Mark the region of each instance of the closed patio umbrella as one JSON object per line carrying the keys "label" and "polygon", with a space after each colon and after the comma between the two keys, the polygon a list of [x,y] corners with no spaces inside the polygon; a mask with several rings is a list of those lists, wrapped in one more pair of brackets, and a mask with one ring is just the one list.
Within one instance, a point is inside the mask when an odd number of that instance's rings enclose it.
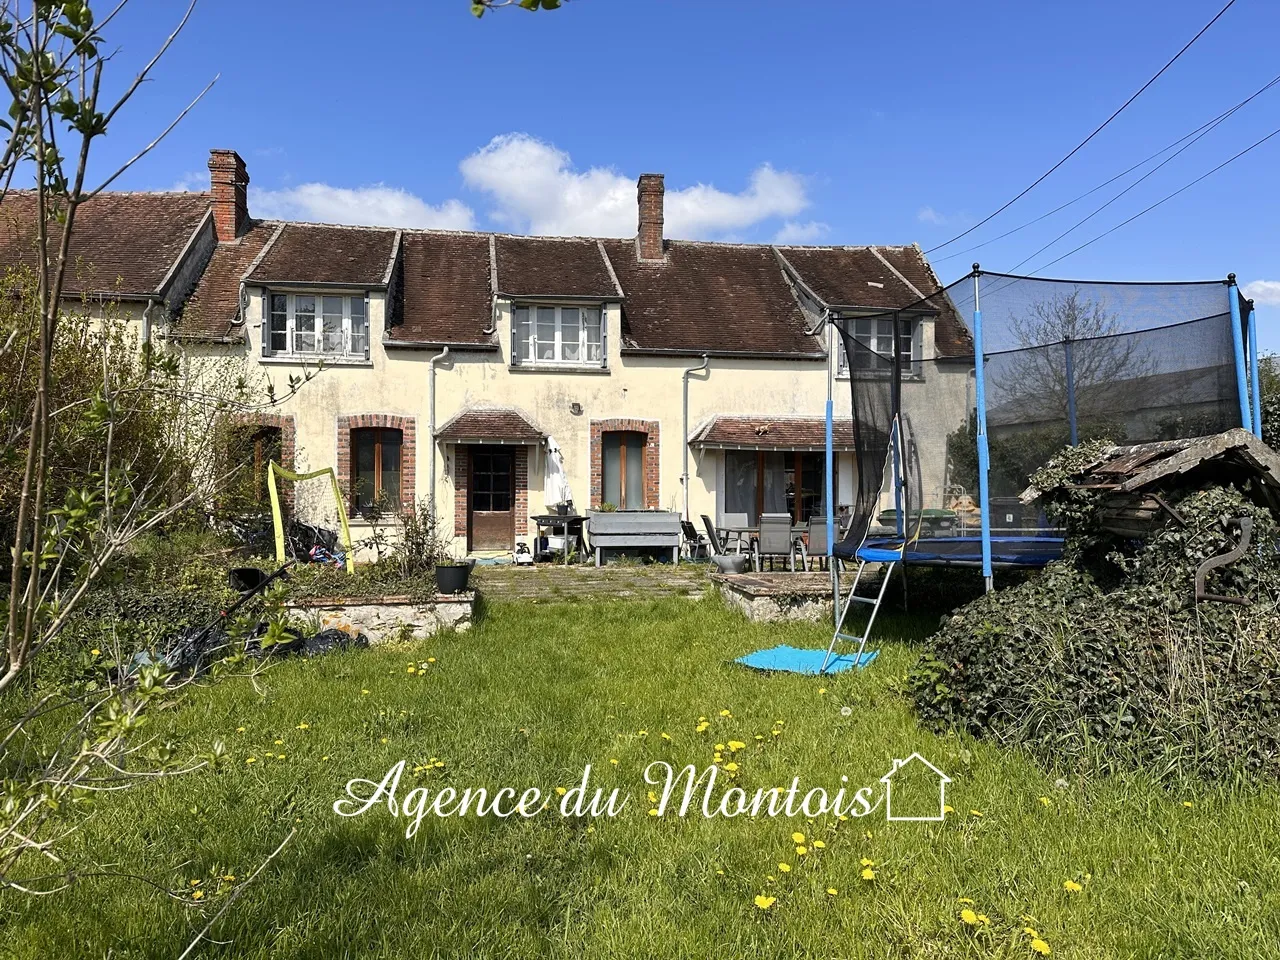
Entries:
{"label": "closed patio umbrella", "polygon": [[572,498],[569,483],[564,468],[563,454],[553,438],[549,437],[546,442],[545,472],[544,481],[544,499],[548,507],[570,502]]}

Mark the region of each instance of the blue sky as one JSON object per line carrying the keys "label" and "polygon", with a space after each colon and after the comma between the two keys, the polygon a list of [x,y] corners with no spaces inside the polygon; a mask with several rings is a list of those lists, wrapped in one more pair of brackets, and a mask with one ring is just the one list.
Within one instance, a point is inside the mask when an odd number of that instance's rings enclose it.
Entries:
{"label": "blue sky", "polygon": [[[802,3],[705,0],[574,0],[557,12],[496,11],[477,22],[464,0],[340,3],[333,0],[202,0],[186,31],[99,148],[97,168],[118,164],[152,138],[216,73],[222,78],[172,135],[117,184],[127,189],[205,188],[209,147],[234,147],[249,164],[253,213],[325,220],[568,233],[634,233],[634,178],[643,171],[666,174],[668,235],[728,240],[938,244],[988,214],[1042,173],[1127,98],[1219,9],[1219,0],[1026,2]],[[1280,3],[1240,0],[1175,66],[1075,158],[1009,211],[965,239],[930,256],[944,281],[963,275],[975,258],[990,270],[1009,270],[1150,167],[1029,228],[972,252],[960,253],[1063,203],[1172,142],[1252,93],[1279,72],[1269,38],[1280,36]],[[1233,271],[1257,293],[1262,345],[1280,350],[1280,136],[1149,214],[1046,270],[1044,275],[1115,279],[1211,279]],[[1279,86],[1264,94],[1067,238],[1020,268],[1029,271],[1125,219],[1280,126]],[[109,33],[121,49],[112,67],[118,85],[160,44],[184,6],[172,0],[134,0]]]}

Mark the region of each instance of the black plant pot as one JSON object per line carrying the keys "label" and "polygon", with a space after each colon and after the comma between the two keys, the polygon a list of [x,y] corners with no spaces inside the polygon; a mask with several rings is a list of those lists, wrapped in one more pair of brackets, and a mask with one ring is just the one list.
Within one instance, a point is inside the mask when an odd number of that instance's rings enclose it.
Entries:
{"label": "black plant pot", "polygon": [[467,589],[470,574],[474,563],[469,561],[459,563],[437,564],[435,568],[435,575],[438,591],[443,594],[455,594],[463,592]]}

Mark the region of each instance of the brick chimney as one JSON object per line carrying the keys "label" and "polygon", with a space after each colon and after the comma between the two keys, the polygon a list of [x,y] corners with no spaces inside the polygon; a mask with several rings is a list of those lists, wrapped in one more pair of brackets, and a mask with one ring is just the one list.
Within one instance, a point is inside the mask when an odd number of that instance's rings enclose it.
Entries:
{"label": "brick chimney", "polygon": [[211,183],[212,205],[217,242],[227,242],[236,239],[248,227],[247,188],[249,177],[243,160],[234,150],[222,149],[210,150],[209,166]]}
{"label": "brick chimney", "polygon": [[664,175],[652,174],[641,174],[638,180],[638,248],[640,260],[662,260],[664,256],[663,237],[664,215]]}

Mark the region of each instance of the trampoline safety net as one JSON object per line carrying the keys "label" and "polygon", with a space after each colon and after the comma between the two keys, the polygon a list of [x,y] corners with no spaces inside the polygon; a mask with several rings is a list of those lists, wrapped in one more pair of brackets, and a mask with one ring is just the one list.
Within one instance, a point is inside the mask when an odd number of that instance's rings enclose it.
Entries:
{"label": "trampoline safety net", "polygon": [[[924,556],[972,554],[980,534],[979,385],[975,363],[975,312],[980,308],[984,368],[982,382],[989,459],[988,500],[993,553],[1016,563],[1015,541],[1060,535],[1034,506],[1024,507],[1018,498],[1033,473],[1068,444],[1103,438],[1122,444],[1210,435],[1243,423],[1230,298],[1239,293],[1224,281],[1181,283],[1119,283],[1052,280],[976,272],[928,297],[895,311],[835,318],[851,393],[857,475],[852,521],[836,553],[851,558],[866,539],[907,540]],[[1033,545],[1028,554],[1043,558]]]}

